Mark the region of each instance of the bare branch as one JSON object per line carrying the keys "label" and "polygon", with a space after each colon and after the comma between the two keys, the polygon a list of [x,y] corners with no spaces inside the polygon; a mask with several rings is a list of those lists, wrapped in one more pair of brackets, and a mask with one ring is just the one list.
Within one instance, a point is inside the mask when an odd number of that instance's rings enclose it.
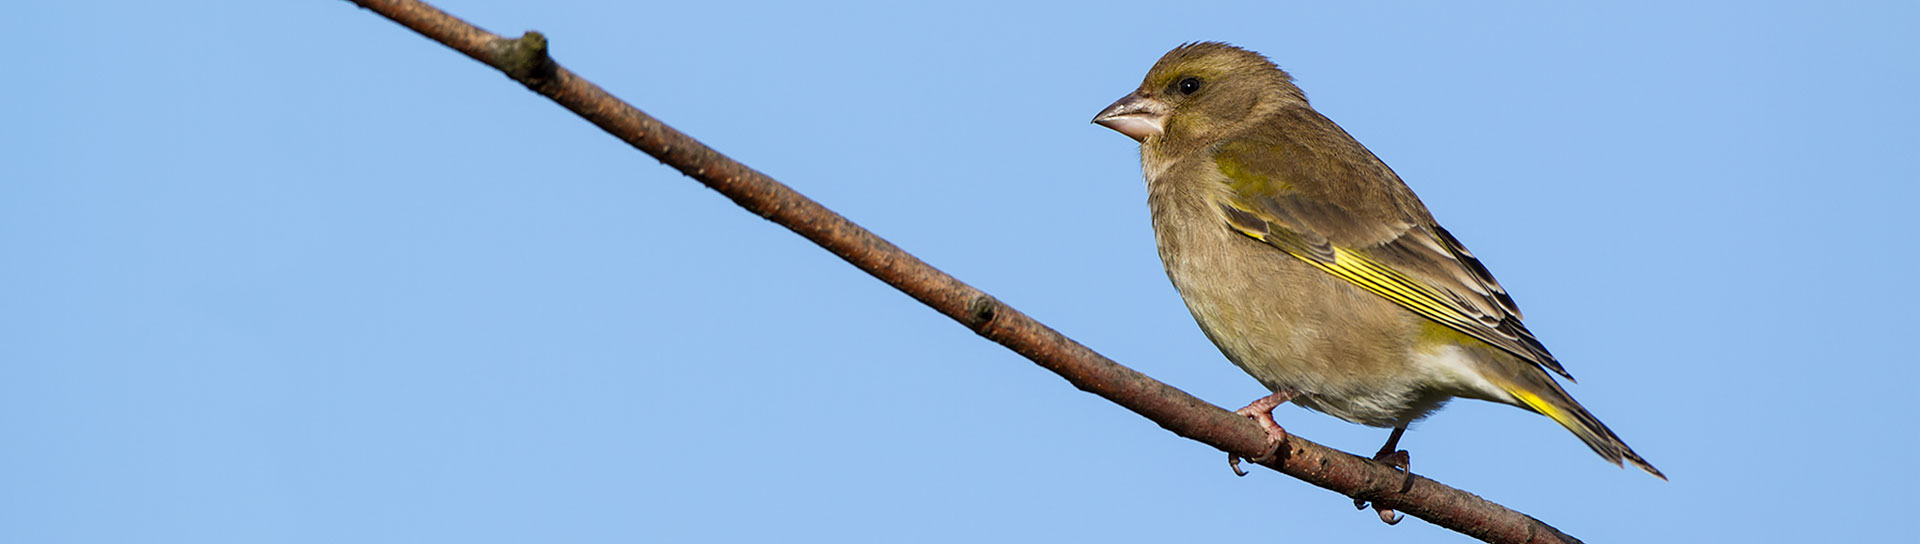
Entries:
{"label": "bare branch", "polygon": [[[546,39],[534,31],[514,40],[491,34],[424,3],[411,0],[353,0],[360,5],[499,70],[655,158],[727,196],[742,207],[791,230],[969,328],[1056,373],[1081,390],[1094,393],[1139,414],[1177,434],[1242,457],[1260,458],[1273,448],[1257,424],[1112,361],[1001,302],[918,259],[871,232],[767,176],[729,158],[649,116],[552,61],[546,53]],[[1512,543],[1579,542],[1540,521],[1468,493],[1415,475],[1410,490],[1396,493],[1406,476],[1388,467],[1293,436],[1276,457],[1260,464],[1320,487],[1396,510],[1489,542]]]}

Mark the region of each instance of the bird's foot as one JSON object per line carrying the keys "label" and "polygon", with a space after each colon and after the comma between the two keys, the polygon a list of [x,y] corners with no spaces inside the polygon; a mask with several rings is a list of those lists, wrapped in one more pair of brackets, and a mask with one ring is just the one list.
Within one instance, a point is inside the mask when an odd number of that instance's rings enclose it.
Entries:
{"label": "bird's foot", "polygon": [[[1262,456],[1246,459],[1255,463],[1264,463],[1274,460],[1287,442],[1288,434],[1272,417],[1272,411],[1278,406],[1291,399],[1295,394],[1291,391],[1282,390],[1258,399],[1233,413],[1255,420],[1267,434],[1271,445]],[[1237,455],[1229,453],[1229,466],[1237,476],[1244,476],[1248,473],[1239,467],[1241,458]]]}
{"label": "bird's foot", "polygon": [[[1411,490],[1412,482],[1412,475],[1410,471],[1410,455],[1408,451],[1391,449],[1393,445],[1390,441],[1387,448],[1383,449],[1373,457],[1374,461],[1386,464],[1390,467],[1398,470],[1405,475],[1400,488],[1397,492],[1404,493]],[[1404,518],[1391,509],[1376,505],[1371,505],[1382,521],[1390,525],[1396,524]],[[1369,507],[1368,501],[1361,499],[1354,499],[1356,509],[1365,509]]]}

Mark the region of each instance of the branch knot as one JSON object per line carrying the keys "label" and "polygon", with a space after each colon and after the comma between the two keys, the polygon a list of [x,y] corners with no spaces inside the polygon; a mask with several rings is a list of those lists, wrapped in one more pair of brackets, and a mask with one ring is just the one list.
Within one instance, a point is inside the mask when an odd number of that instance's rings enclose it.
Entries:
{"label": "branch knot", "polygon": [[497,39],[493,43],[498,62],[497,68],[510,77],[530,87],[534,86],[551,78],[554,73],[554,63],[548,53],[548,43],[544,35],[536,31],[527,31],[522,37],[514,39]]}

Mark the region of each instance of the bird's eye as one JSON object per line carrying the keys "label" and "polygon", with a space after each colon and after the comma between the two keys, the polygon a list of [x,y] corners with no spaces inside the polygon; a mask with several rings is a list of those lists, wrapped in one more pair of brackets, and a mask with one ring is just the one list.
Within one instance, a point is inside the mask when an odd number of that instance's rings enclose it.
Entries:
{"label": "bird's eye", "polygon": [[1196,77],[1187,77],[1178,82],[1177,90],[1184,95],[1190,95],[1196,92],[1200,89],[1202,83],[1200,79]]}

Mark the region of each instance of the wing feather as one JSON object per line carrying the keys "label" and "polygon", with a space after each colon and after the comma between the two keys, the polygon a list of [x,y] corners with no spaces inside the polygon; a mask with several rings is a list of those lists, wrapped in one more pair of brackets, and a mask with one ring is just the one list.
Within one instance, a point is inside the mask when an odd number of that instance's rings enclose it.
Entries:
{"label": "wing feather", "polygon": [[[1384,164],[1367,152],[1363,158],[1316,152],[1321,146],[1286,138],[1245,138],[1214,147],[1214,160],[1227,184],[1218,203],[1231,228],[1389,300],[1431,320],[1573,379],[1522,323],[1519,308],[1482,263],[1455,238],[1437,225],[1419,202]],[[1339,137],[1351,138],[1316,113]],[[1319,166],[1311,172],[1333,171],[1315,177],[1302,163]],[[1392,209],[1379,210],[1382,200]]]}

